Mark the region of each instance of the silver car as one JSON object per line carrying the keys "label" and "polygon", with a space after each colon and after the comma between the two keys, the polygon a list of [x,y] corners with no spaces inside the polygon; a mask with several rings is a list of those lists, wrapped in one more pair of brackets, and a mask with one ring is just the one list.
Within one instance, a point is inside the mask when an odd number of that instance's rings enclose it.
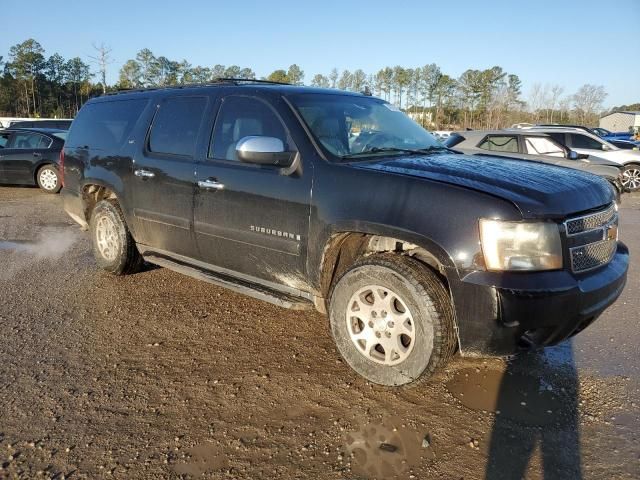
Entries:
{"label": "silver car", "polygon": [[469,154],[500,156],[540,162],[586,171],[602,177],[609,181],[615,189],[618,196],[625,190],[622,184],[623,178],[623,171],[617,163],[601,158],[575,152],[556,141],[548,135],[544,133],[521,129],[506,129],[504,130],[481,130],[461,131],[453,133],[444,143],[447,147]]}

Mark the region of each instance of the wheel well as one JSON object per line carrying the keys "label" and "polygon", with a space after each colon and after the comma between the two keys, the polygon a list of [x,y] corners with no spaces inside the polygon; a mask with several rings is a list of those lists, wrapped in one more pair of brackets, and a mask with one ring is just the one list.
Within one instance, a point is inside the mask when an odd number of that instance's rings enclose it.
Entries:
{"label": "wheel well", "polygon": [[84,186],[82,193],[82,197],[84,208],[84,216],[86,221],[88,222],[91,216],[92,211],[97,203],[105,199],[113,199],[117,200],[117,197],[113,191],[106,187],[93,184]]}
{"label": "wheel well", "polygon": [[323,298],[327,298],[334,283],[348,268],[361,258],[368,255],[384,252],[390,252],[413,257],[435,272],[441,279],[445,287],[449,289],[444,270],[444,265],[429,251],[412,243],[389,237],[358,233],[340,233],[332,237],[325,248],[323,258],[320,285]]}

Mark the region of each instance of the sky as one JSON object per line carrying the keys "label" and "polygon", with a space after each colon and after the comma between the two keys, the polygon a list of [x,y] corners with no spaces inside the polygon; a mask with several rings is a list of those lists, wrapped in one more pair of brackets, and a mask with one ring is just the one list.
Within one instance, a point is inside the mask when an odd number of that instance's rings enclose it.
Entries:
{"label": "sky", "polygon": [[483,69],[498,65],[522,78],[524,99],[534,83],[561,84],[569,95],[586,83],[603,85],[608,94],[604,107],[640,102],[640,0],[453,0],[337,1],[243,0],[239,1],[171,0],[138,1],[112,0],[105,2],[67,0],[54,4],[45,0],[23,2],[0,0],[2,8],[2,28],[0,32],[0,54],[7,60],[9,47],[32,37],[44,47],[47,56],[57,52],[66,58],[79,56],[88,62],[95,53],[91,43],[103,43],[112,48],[113,63],[109,66],[108,83],[115,83],[121,65],[143,47],[174,60],[186,59],[194,65],[234,64],[252,68],[259,77],[296,62],[304,71],[307,84],[316,73],[328,74],[332,68],[355,70],[359,68],[371,74],[383,67],[398,65],[409,68],[436,62],[446,74],[456,77],[468,68]]}

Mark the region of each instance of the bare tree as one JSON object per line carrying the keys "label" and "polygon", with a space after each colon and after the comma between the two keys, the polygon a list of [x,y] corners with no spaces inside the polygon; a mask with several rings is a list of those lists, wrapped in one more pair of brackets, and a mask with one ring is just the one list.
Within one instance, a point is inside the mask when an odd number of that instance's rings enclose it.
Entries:
{"label": "bare tree", "polygon": [[95,56],[88,56],[98,64],[99,70],[103,91],[103,93],[106,93],[107,85],[106,83],[107,65],[113,63],[113,59],[110,56],[112,49],[102,43],[100,44],[92,43],[93,48],[97,52]]}
{"label": "bare tree", "polygon": [[596,113],[602,109],[602,104],[607,95],[604,87],[590,84],[584,84],[572,97],[573,105],[577,115],[581,119],[581,123],[585,125],[594,117]]}

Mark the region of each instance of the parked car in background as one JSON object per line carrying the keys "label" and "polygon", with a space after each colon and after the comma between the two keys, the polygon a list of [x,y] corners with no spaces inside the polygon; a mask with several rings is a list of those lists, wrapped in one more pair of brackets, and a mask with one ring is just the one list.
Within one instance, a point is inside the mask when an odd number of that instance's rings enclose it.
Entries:
{"label": "parked car in background", "polygon": [[[599,127],[587,127],[582,125],[568,124],[542,124],[530,125],[530,123],[528,128],[533,127],[562,128],[569,128],[580,129],[598,136],[608,141],[619,139],[624,140],[632,139],[632,133],[628,131],[624,132],[612,132],[606,129]],[[517,128],[523,128],[522,126]]]}
{"label": "parked car in background", "polygon": [[438,140],[443,141],[445,140],[451,135],[452,131],[433,131],[431,132]]}
{"label": "parked car in background", "polygon": [[582,128],[555,127],[545,127],[537,126],[521,130],[526,131],[546,133],[556,141],[577,152],[606,159],[616,163],[623,167],[623,186],[630,191],[636,191],[640,190],[640,151],[619,148],[601,137]]}
{"label": "parked car in background", "polygon": [[[64,208],[74,220],[89,230],[97,266],[115,275],[136,272],[145,260],[288,308],[315,308],[327,314],[337,349],[353,369],[372,382],[391,386],[417,384],[445,366],[457,348],[464,355],[505,355],[524,348],[552,345],[582,331],[618,298],[625,285],[629,259],[628,248],[617,239],[618,212],[608,183],[594,175],[535,162],[461,154],[448,149],[396,107],[380,99],[351,92],[248,81],[225,80],[216,85],[172,87],[106,95],[86,102],[72,125],[64,151]],[[303,349],[292,329],[288,341]]]}
{"label": "parked car in background", "polygon": [[609,140],[609,144],[610,143],[619,148],[625,150],[640,150],[640,141],[634,140],[625,140],[615,139],[613,140]]}
{"label": "parked car in background", "polygon": [[11,122],[9,126],[11,128],[48,128],[60,130],[67,130],[71,127],[72,120],[68,119],[44,119],[40,120],[35,120],[19,121]]}
{"label": "parked car in background", "polygon": [[60,154],[63,147],[67,132],[66,130],[36,128],[24,129],[9,129],[0,130],[0,184],[37,185],[47,193],[56,193],[60,191],[62,185],[60,177],[59,164]]}
{"label": "parked car in background", "polygon": [[599,127],[595,127],[590,129],[597,135],[604,139],[609,141],[616,140],[630,140],[632,137],[632,133],[628,131],[624,132],[612,132],[606,129]]}
{"label": "parked car in background", "polygon": [[445,146],[469,154],[479,154],[510,158],[519,158],[525,160],[542,162],[564,167],[585,171],[601,176],[611,183],[618,197],[623,191],[621,166],[608,160],[577,153],[552,139],[549,135],[520,129],[486,131],[478,130],[455,132],[444,142]]}

